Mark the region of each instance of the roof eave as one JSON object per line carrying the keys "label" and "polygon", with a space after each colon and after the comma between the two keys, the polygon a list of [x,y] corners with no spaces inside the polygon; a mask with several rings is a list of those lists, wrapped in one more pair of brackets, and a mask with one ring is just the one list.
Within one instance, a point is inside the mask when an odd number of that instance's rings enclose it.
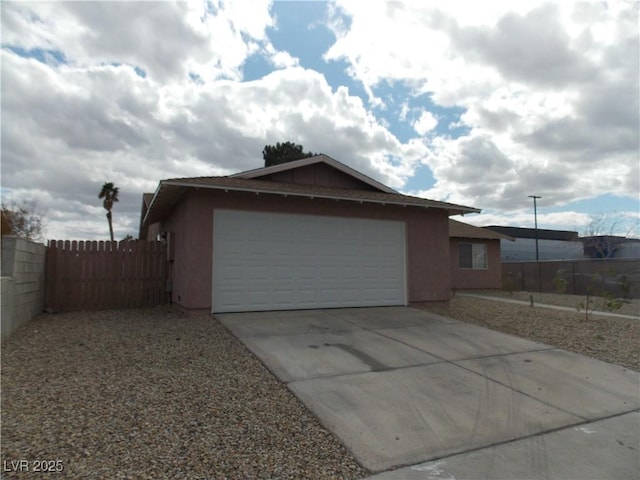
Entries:
{"label": "roof eave", "polygon": [[142,221],[142,225],[145,225],[149,215],[149,213],[152,209],[162,187],[163,183],[163,181],[161,181],[156,189],[150,202],[149,203]]}
{"label": "roof eave", "polygon": [[142,239],[144,234],[145,238],[149,227],[148,221],[151,213],[155,213],[155,210],[158,208],[156,204],[158,198],[162,190],[163,186],[167,184],[167,181],[164,180],[159,182],[158,186],[155,191],[152,198],[149,203],[145,213],[144,217],[141,222],[139,236],[140,239]]}
{"label": "roof eave", "polygon": [[[449,208],[448,210],[448,214],[449,216],[458,215],[464,215],[470,213],[481,213],[481,211],[483,210],[472,207],[468,207],[460,205],[453,205],[451,206],[455,208]],[[440,207],[443,208],[447,208],[445,207]]]}
{"label": "roof eave", "polygon": [[408,202],[389,200],[382,200],[359,198],[310,192],[310,193],[239,187],[224,185],[210,185],[195,183],[184,182],[173,180],[163,180],[160,183],[151,201],[141,224],[141,233],[148,227],[147,223],[151,212],[152,212],[163,187],[179,187],[184,189],[191,188],[256,193],[254,194],[269,194],[287,196],[294,196],[306,198],[319,198],[340,201],[346,201],[360,203],[369,203],[385,205],[394,205],[408,207],[429,208],[446,210],[448,216],[469,213],[478,213],[481,211],[474,208],[450,204],[442,205],[430,205]]}
{"label": "roof eave", "polygon": [[488,240],[499,241],[505,239],[503,240],[515,241],[515,239],[506,236],[496,237],[487,237],[468,235],[460,234],[458,235],[450,235],[450,238],[462,239],[483,240]]}

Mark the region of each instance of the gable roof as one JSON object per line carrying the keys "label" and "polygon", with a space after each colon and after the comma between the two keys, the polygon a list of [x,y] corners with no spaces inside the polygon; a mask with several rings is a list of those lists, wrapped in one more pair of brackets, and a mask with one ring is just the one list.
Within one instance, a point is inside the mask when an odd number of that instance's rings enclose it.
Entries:
{"label": "gable roof", "polygon": [[449,238],[456,238],[485,239],[495,240],[506,239],[506,240],[515,241],[515,239],[507,235],[483,228],[478,227],[454,220],[449,219]]}
{"label": "gable roof", "polygon": [[323,163],[332,167],[363,182],[377,190],[388,193],[398,193],[397,191],[350,167],[324,154],[320,154],[314,156],[267,167],[263,167],[235,174],[229,176],[229,178],[260,179],[259,178],[273,174],[319,163]]}
{"label": "gable roof", "polygon": [[[167,216],[172,208],[189,189],[205,189],[226,192],[247,192],[257,194],[267,194],[284,196],[325,199],[383,205],[397,205],[407,207],[432,208],[445,210],[448,216],[469,213],[479,213],[480,209],[401,194],[352,169],[324,155],[318,156],[274,166],[258,169],[229,176],[195,177],[167,179],[160,182],[150,201],[145,197],[146,208],[141,211],[140,238],[144,238],[149,225],[160,221]],[[361,190],[292,183],[277,182],[266,180],[260,180],[260,177],[288,169],[309,165],[320,162],[327,163],[350,175],[376,188],[376,190]]]}

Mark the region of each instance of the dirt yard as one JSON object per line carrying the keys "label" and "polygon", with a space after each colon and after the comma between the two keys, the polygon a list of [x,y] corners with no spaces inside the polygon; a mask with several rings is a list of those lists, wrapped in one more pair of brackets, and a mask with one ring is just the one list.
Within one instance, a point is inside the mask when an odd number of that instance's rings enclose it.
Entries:
{"label": "dirt yard", "polygon": [[[452,299],[449,305],[428,305],[420,307],[460,320],[472,323],[510,334],[551,345],[635,370],[640,372],[640,319],[630,319],[590,315],[586,320],[584,311],[559,311],[539,307],[506,303],[493,300],[464,297],[458,295]],[[512,295],[507,292],[497,291],[482,291],[484,295],[500,296],[512,299],[529,301],[529,295],[533,295],[534,304],[543,303],[574,308],[585,299],[581,296],[516,292]],[[640,310],[640,302],[635,300],[616,312],[636,316]]]}

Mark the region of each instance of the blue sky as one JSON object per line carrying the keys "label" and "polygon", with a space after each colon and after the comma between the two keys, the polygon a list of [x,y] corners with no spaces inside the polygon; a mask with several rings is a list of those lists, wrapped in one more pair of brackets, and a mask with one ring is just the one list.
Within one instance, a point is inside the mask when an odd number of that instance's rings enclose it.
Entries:
{"label": "blue sky", "polygon": [[172,177],[228,174],[262,165],[261,148],[279,141],[293,141],[314,152],[323,152],[405,193],[482,208],[483,212],[463,219],[477,225],[533,226],[532,195],[539,195],[538,223],[541,228],[587,231],[594,218],[605,216],[616,233],[638,236],[639,201],[638,116],[638,12],[630,2],[492,2],[488,5],[467,1],[437,2],[273,2],[262,0],[251,2],[2,2],[2,197],[5,202],[33,199],[44,212],[48,238],[102,239],[109,234],[97,193],[103,181],[113,181],[121,189],[121,200],[114,209],[115,236],[137,235],[142,192],[154,192],[159,180]]}

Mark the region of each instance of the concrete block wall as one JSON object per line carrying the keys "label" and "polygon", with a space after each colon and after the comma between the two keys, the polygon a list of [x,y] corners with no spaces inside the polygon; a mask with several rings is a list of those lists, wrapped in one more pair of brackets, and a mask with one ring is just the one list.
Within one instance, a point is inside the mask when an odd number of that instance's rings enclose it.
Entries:
{"label": "concrete block wall", "polygon": [[35,242],[20,238],[8,236],[3,236],[1,246],[1,301],[0,322],[1,326],[0,337],[3,342],[13,331],[43,311],[45,299],[45,280],[46,246]]}

